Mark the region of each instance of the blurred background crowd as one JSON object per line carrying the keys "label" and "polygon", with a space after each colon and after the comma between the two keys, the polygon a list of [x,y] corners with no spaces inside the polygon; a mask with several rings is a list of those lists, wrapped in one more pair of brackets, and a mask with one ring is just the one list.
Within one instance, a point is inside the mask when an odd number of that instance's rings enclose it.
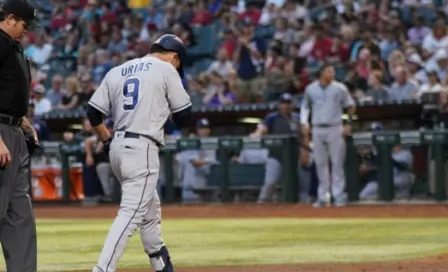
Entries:
{"label": "blurred background crowd", "polygon": [[[448,43],[447,29],[448,15],[448,4],[441,0],[65,0],[36,0],[41,28],[26,35],[22,41],[27,56],[31,60],[33,81],[29,115],[42,140],[50,140],[50,132],[41,117],[49,113],[82,109],[106,74],[111,68],[133,58],[146,55],[152,42],[164,33],[173,33],[180,37],[188,48],[189,59],[185,66],[186,75],[183,82],[195,108],[209,109],[249,103],[265,103],[281,101],[285,93],[292,96],[286,101],[292,105],[299,105],[306,86],[315,79],[317,71],[322,64],[331,64],[335,69],[335,79],[344,83],[357,103],[370,103],[420,101],[424,93],[432,92],[444,94],[440,100],[448,113]],[[104,157],[92,158],[101,151],[101,145],[97,147],[88,121],[84,120],[83,129],[77,133],[67,132],[62,136],[65,142],[77,139],[87,144],[87,148],[99,151],[88,153],[83,160],[88,165],[98,165],[95,160],[103,161]],[[178,135],[178,131],[168,124],[165,129],[168,133]],[[256,153],[253,158],[264,157]]]}
{"label": "blurred background crowd", "polygon": [[281,93],[288,92],[299,97],[318,66],[324,62],[336,64],[336,79],[345,82],[354,97],[359,101],[397,100],[418,99],[422,93],[444,91],[448,82],[446,71],[448,64],[448,39],[446,35],[447,12],[441,0],[383,0],[373,1],[317,0],[313,1],[289,0],[248,1],[226,0],[151,0],[128,1],[102,0],[39,0],[39,17],[43,28],[35,33],[29,33],[22,41],[26,54],[33,62],[33,93],[35,100],[35,115],[41,115],[55,109],[73,109],[84,105],[107,72],[113,67],[129,59],[147,54],[151,42],[163,33],[173,33],[182,38],[189,50],[189,60],[185,82],[195,107],[215,107],[240,103],[270,101],[277,100]]}

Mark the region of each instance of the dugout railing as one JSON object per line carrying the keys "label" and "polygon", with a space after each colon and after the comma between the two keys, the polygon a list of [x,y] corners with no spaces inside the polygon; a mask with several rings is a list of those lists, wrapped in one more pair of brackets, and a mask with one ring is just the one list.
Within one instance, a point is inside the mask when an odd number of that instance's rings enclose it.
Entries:
{"label": "dugout railing", "polygon": [[[214,165],[208,184],[203,188],[197,188],[197,192],[203,195],[218,193],[219,200],[223,202],[233,201],[242,193],[249,191],[257,191],[261,188],[263,180],[260,176],[260,165],[249,167],[243,165],[235,166],[230,161],[230,155],[237,154],[241,149],[274,148],[282,150],[282,162],[283,170],[280,184],[281,192],[281,201],[285,203],[297,203],[299,193],[299,178],[297,174],[300,143],[295,136],[269,136],[264,138],[234,137],[206,138],[197,139],[187,138],[172,141],[168,140],[165,147],[161,150],[160,157],[163,161],[164,189],[163,202],[175,202],[175,192],[176,186],[173,162],[176,153],[187,150],[210,149],[217,150],[219,164]],[[435,182],[435,191],[432,197],[437,201],[446,201],[446,151],[448,144],[448,131],[441,130],[416,131],[395,131],[356,133],[347,138],[347,150],[345,167],[347,196],[350,202],[357,202],[360,189],[358,168],[360,163],[360,158],[357,152],[357,146],[374,146],[377,151],[378,177],[379,183],[378,200],[385,201],[394,201],[393,168],[393,162],[391,156],[392,146],[399,144],[405,146],[418,148],[427,147],[431,156],[424,163],[430,160],[434,163],[434,170],[430,174]],[[36,193],[36,173],[50,175],[43,181],[49,189],[54,188],[54,197],[46,200],[59,200],[65,202],[77,201],[82,199],[82,183],[79,172],[82,167],[80,160],[84,155],[84,147],[79,144],[63,144],[47,141],[44,145],[45,152],[33,158],[32,163],[38,162],[40,156],[59,157],[50,163],[53,170],[40,170],[33,166],[33,199],[37,201]],[[119,201],[120,193],[118,188],[115,194],[115,200]],[[428,173],[420,174],[419,177]]]}

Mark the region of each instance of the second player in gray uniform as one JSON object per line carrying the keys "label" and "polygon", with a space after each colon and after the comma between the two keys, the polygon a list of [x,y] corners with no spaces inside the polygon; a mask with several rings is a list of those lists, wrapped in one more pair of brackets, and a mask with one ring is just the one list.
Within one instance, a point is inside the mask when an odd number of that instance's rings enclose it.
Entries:
{"label": "second player in gray uniform", "polygon": [[[181,64],[185,61],[186,51],[182,41],[176,36],[168,34],[158,39],[151,47],[149,55],[129,61],[111,70],[105,77],[103,81],[90,100],[87,112],[90,121],[95,131],[103,142],[105,150],[109,150],[111,166],[115,175],[121,183],[122,197],[118,214],[110,229],[97,264],[93,269],[94,272],[113,272],[130,238],[139,227],[142,244],[152,266],[157,272],[174,272],[168,251],[162,239],[161,230],[161,210],[159,197],[156,188],[159,170],[159,149],[164,143],[164,136],[163,127],[172,112],[171,118],[178,127],[182,127],[191,114],[191,105],[190,98],[184,89],[181,80],[183,72]],[[103,116],[111,113],[114,124],[114,136],[110,135],[104,124]]]}
{"label": "second player in gray uniform", "polygon": [[[312,116],[312,142],[313,156],[319,181],[318,190],[318,199],[314,206],[316,207],[327,206],[331,204],[331,195],[333,196],[335,205],[340,206],[345,205],[345,175],[344,171],[345,151],[345,141],[343,136],[342,115],[345,107],[349,116],[353,115],[355,111],[355,105],[353,100],[345,85],[334,80],[334,68],[330,65],[324,65],[319,72],[319,79],[307,86],[301,109],[301,121],[303,138],[306,145],[309,141],[309,127],[308,122],[310,111]],[[330,180],[328,160],[331,162],[331,178]]]}

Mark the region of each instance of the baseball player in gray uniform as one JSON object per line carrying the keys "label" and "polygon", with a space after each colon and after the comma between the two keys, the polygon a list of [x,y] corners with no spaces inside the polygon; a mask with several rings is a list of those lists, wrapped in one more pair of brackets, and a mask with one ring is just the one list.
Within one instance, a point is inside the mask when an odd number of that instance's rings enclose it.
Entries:
{"label": "baseball player in gray uniform", "polygon": [[[303,138],[305,144],[309,143],[309,127],[308,122],[310,111],[312,115],[312,141],[313,155],[316,166],[317,175],[319,180],[318,191],[318,199],[312,206],[319,207],[331,205],[331,195],[333,195],[335,206],[345,206],[346,200],[344,191],[345,187],[345,175],[344,171],[345,151],[345,141],[343,135],[342,116],[344,108],[347,108],[347,112],[350,117],[355,113],[355,105],[353,100],[345,85],[334,80],[334,68],[330,65],[324,65],[319,72],[319,79],[307,86],[301,108],[301,122]],[[328,161],[331,160],[331,184],[330,181],[329,168]],[[330,183],[331,185],[331,194],[330,191]]]}
{"label": "baseball player in gray uniform", "polygon": [[[182,41],[174,35],[168,34],[162,36],[151,46],[149,55],[129,61],[109,71],[89,102],[87,113],[89,119],[96,133],[104,144],[104,150],[109,154],[111,166],[115,175],[121,184],[122,192],[122,197],[118,214],[110,229],[97,264],[93,269],[94,272],[113,272],[131,236],[139,227],[144,250],[149,256],[150,265],[158,272],[174,272],[168,251],[161,237],[161,214],[160,201],[156,190],[159,168],[159,148],[164,145],[164,136],[163,127],[172,112],[171,118],[178,127],[182,127],[188,119],[191,113],[191,104],[190,99],[183,87],[180,76],[184,76],[181,64],[185,61],[186,51]],[[110,134],[103,121],[104,115],[111,114],[114,122],[114,135]]]}
{"label": "baseball player in gray uniform", "polygon": [[[216,150],[208,149],[202,149],[198,150],[187,150],[179,154],[179,161],[181,169],[182,191],[182,202],[195,202],[200,200],[200,196],[194,192],[194,188],[202,188],[206,186],[209,174],[210,174],[211,166],[218,163],[216,156]],[[203,118],[198,120],[196,127],[196,137],[201,138],[209,137],[211,133],[210,127],[210,123],[208,119]]]}

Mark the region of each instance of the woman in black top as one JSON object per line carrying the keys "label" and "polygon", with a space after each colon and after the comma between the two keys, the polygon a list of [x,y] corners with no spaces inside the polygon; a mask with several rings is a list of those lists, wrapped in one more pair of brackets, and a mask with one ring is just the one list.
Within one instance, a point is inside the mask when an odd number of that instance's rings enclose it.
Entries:
{"label": "woman in black top", "polygon": [[68,77],[65,81],[65,93],[60,104],[56,107],[56,109],[60,109],[69,110],[77,108],[79,106],[80,102],[79,87],[77,79],[74,77]]}

